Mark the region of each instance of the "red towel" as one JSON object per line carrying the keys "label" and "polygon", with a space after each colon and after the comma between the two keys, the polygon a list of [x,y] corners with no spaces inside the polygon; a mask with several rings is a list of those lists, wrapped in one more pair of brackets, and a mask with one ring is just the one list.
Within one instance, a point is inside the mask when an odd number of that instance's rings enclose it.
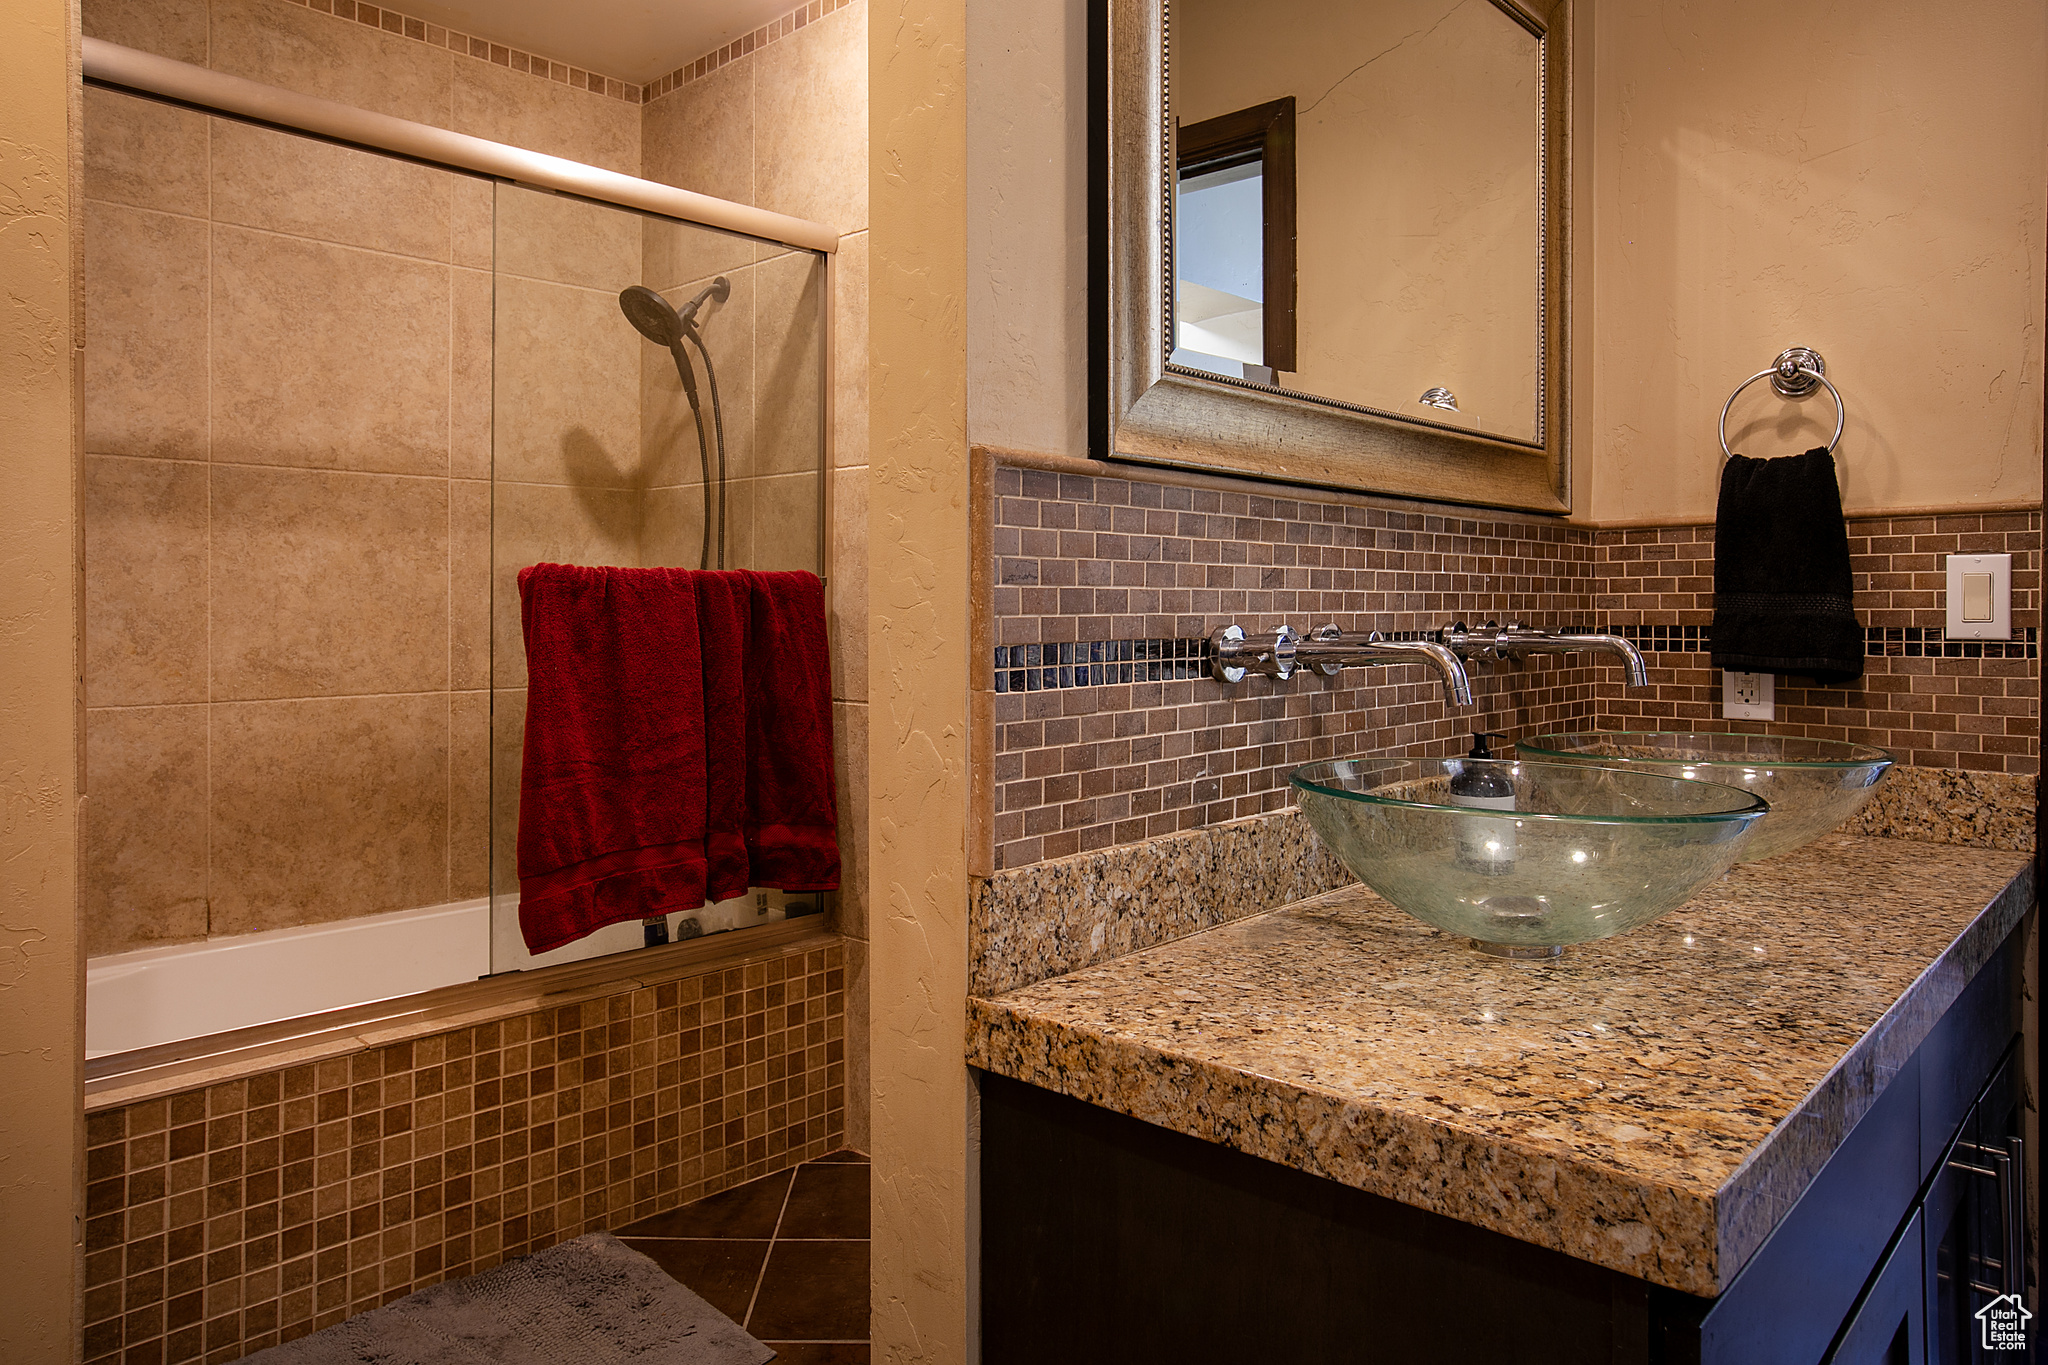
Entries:
{"label": "red towel", "polygon": [[530,951],[543,953],[609,924],[704,905],[706,886],[705,716],[697,599],[691,571],[538,564],[518,574],[529,679],[518,837],[521,929]]}
{"label": "red towel", "polygon": [[751,613],[751,587],[743,571],[703,571],[693,574],[697,592],[699,640],[702,662],[707,798],[707,899],[714,902],[743,895],[751,883],[745,836],[748,730],[746,679]]}
{"label": "red towel", "polygon": [[746,840],[753,884],[791,891],[826,891],[839,887],[840,864],[837,840],[829,656],[821,580],[807,572],[745,573],[752,590],[747,659]]}

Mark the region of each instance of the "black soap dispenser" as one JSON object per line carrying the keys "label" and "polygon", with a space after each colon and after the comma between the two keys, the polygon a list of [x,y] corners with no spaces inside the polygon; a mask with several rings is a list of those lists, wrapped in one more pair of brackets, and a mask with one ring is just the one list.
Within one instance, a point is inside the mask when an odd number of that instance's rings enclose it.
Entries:
{"label": "black soap dispenser", "polygon": [[[1505,875],[1514,869],[1517,852],[1516,821],[1487,817],[1459,818],[1456,836],[1457,860],[1462,868],[1485,875]],[[1493,761],[1461,764],[1449,783],[1449,802],[1494,812],[1510,812],[1516,809],[1515,789],[1507,773]],[[1473,745],[1466,758],[1473,760],[1494,760],[1486,742],[1490,738],[1509,738],[1502,732],[1473,732]]]}

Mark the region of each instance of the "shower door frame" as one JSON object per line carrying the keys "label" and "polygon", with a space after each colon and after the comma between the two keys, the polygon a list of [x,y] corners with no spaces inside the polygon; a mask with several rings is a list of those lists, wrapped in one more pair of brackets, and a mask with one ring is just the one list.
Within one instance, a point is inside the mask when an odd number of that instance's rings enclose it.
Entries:
{"label": "shower door frame", "polygon": [[830,616],[834,554],[835,437],[837,230],[830,226],[522,148],[366,110],[212,70],[87,36],[81,43],[85,84],[170,102],[194,109],[524,187],[561,193],[618,208],[730,232],[819,253],[824,262],[823,354],[821,358],[821,487],[818,535],[820,576]]}
{"label": "shower door frame", "polygon": [[[484,179],[567,195],[623,210],[733,233],[818,254],[823,262],[819,414],[821,427],[817,543],[827,620],[833,605],[832,567],[836,548],[836,296],[839,231],[827,225],[276,87],[86,36],[81,42],[83,83]],[[725,934],[668,946],[659,967],[626,950],[528,971],[517,971],[309,1016],[173,1041],[97,1058],[85,1065],[88,1095],[99,1100],[181,1084],[185,1071],[200,1059],[262,1054],[282,1046],[319,1051],[360,1045],[359,1032],[484,1008],[523,1008],[548,991],[597,989],[629,960],[636,972],[668,978],[710,963],[749,961],[827,933],[810,918],[758,926],[728,942]]]}

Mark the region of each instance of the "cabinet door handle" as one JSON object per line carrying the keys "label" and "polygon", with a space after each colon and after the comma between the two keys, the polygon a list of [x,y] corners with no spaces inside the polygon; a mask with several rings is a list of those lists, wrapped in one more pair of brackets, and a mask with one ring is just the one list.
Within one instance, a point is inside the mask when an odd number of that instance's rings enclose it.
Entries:
{"label": "cabinet door handle", "polygon": [[[2000,1279],[2003,1293],[2023,1293],[2026,1208],[2024,1190],[2024,1138],[2010,1135],[1998,1146],[1958,1140],[1948,1166],[1954,1169],[1996,1181],[2000,1214]],[[1976,1160],[1959,1159],[1966,1155]]]}

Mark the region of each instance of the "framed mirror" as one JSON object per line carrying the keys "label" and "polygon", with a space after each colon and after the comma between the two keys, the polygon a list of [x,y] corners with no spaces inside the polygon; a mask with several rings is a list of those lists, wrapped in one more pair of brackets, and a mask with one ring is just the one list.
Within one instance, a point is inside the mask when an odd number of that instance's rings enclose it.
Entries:
{"label": "framed mirror", "polygon": [[1092,447],[1096,456],[1448,502],[1554,512],[1569,511],[1568,441],[1570,0],[1546,6],[1495,0],[1104,0],[1094,72],[1096,116]]}

